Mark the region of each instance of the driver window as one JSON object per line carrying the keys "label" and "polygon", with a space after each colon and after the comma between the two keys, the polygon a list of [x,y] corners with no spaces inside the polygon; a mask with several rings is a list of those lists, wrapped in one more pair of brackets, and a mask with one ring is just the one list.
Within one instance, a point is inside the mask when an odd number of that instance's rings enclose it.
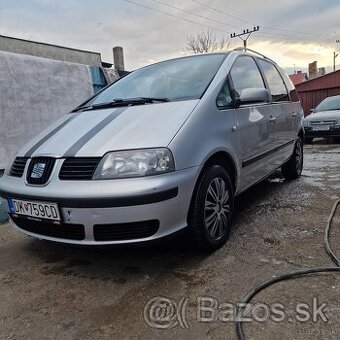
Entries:
{"label": "driver window", "polygon": [[234,87],[238,94],[243,90],[247,88],[265,88],[263,80],[259,70],[253,58],[246,56],[240,56],[235,62],[232,67],[230,74]]}

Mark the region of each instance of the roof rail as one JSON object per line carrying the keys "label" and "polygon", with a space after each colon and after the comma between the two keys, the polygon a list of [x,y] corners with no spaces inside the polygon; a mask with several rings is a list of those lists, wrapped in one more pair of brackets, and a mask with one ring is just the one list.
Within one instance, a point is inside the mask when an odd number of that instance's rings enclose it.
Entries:
{"label": "roof rail", "polygon": [[250,52],[252,53],[260,56],[263,57],[263,58],[273,62],[274,63],[276,62],[266,56],[254,50],[248,48],[242,47],[238,47],[240,48],[236,48],[232,51],[239,51]]}

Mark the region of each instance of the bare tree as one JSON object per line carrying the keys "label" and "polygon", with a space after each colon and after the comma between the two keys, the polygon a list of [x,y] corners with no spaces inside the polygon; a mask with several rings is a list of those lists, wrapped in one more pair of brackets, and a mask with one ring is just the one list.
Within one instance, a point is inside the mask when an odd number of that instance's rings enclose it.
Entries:
{"label": "bare tree", "polygon": [[217,51],[228,50],[229,44],[225,39],[217,40],[216,35],[212,33],[211,29],[207,29],[209,30],[199,32],[195,35],[188,36],[187,41],[186,49],[191,53],[198,54],[203,53],[207,53]]}

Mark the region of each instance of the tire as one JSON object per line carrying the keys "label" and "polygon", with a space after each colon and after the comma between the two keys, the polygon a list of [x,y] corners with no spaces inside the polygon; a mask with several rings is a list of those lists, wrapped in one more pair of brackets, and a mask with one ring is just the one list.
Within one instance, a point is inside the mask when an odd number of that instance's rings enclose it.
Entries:
{"label": "tire", "polygon": [[194,246],[207,251],[214,251],[224,245],[229,236],[231,225],[234,206],[234,192],[230,177],[226,170],[221,165],[213,165],[206,169],[199,179],[194,192],[188,217],[189,233],[189,237],[193,242]]}
{"label": "tire", "polygon": [[311,144],[314,138],[312,137],[305,137],[305,144]]}
{"label": "tire", "polygon": [[293,153],[291,157],[281,168],[284,177],[288,180],[296,179],[301,176],[302,171],[303,167],[303,143],[301,138],[298,138],[295,143],[294,149]]}

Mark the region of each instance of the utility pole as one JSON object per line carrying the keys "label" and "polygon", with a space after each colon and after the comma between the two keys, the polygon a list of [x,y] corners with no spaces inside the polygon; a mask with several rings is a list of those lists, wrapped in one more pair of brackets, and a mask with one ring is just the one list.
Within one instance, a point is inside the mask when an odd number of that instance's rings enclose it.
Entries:
{"label": "utility pole", "polygon": [[[336,53],[334,50],[333,55],[333,71],[337,70],[336,69],[336,59],[339,55],[339,53]],[[340,43],[340,40],[337,40],[334,42],[339,43]]]}
{"label": "utility pole", "polygon": [[[234,38],[239,37],[243,42],[244,47],[246,50],[247,46],[247,41],[252,33],[259,31],[260,27],[258,26],[254,26],[252,30],[247,29],[242,31],[244,32],[239,34],[234,33],[230,34],[230,38]],[[246,38],[243,38],[243,37],[245,34]]]}

